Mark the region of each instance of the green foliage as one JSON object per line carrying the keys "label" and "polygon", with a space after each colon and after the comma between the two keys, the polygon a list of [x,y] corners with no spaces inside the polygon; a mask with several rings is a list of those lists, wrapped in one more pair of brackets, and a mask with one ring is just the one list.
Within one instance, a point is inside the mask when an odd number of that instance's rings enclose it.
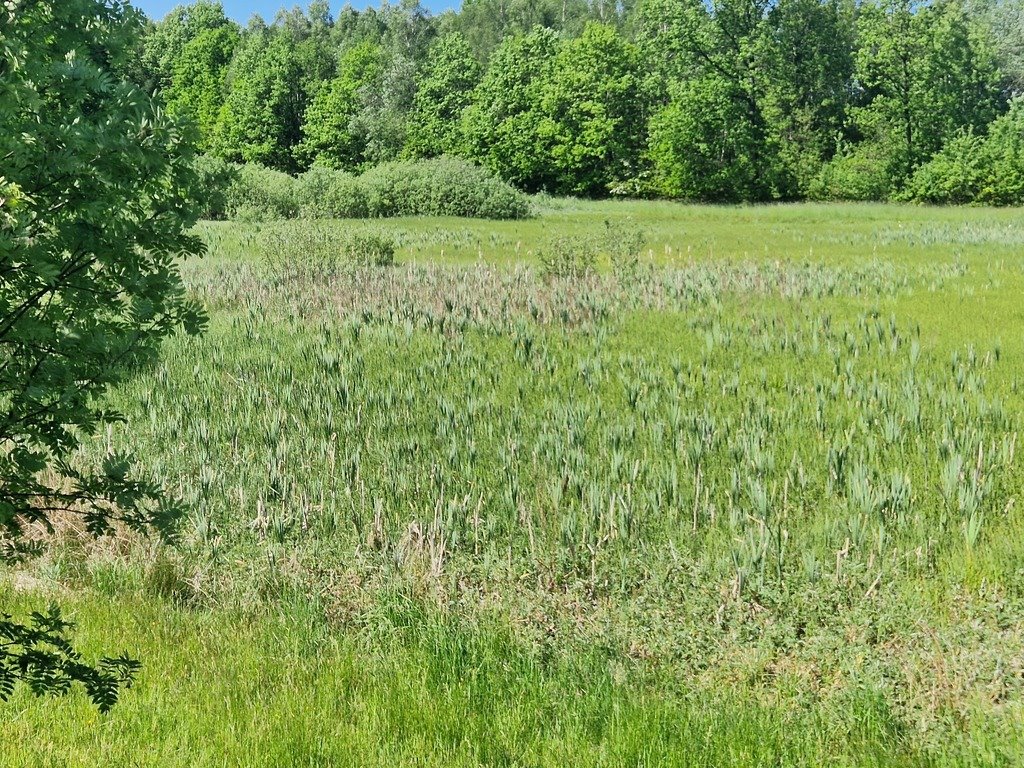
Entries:
{"label": "green foliage", "polygon": [[689,32],[695,7],[692,3],[682,2],[678,0],[637,0],[629,19],[629,30],[631,38],[638,49],[638,55],[643,64],[642,78],[644,94],[654,106],[663,106],[669,98],[668,88],[671,84],[694,77],[700,62],[692,55],[692,37]]}
{"label": "green foliage", "polygon": [[376,78],[360,92],[360,108],[352,123],[352,128],[364,143],[367,160],[373,164],[400,159],[409,140],[410,124],[415,105],[418,70],[427,53],[433,31],[429,23],[427,13],[418,0],[404,0],[388,10],[388,26],[382,47],[381,66]]}
{"label": "green foliage", "polygon": [[[838,0],[715,0],[642,0],[618,5],[580,0],[470,0],[458,11],[431,17],[416,0],[360,11],[345,8],[334,21],[325,2],[280,12],[269,26],[257,18],[242,32],[225,18],[219,5],[205,0],[177,9],[145,35],[133,77],[164,88],[170,110],[196,121],[203,148],[233,162],[254,162],[292,174],[320,165],[356,173],[395,159],[458,155],[472,159],[523,190],[585,195],[661,195],[685,200],[758,201],[896,195],[920,166],[963,130],[980,136],[1003,109],[1021,70],[1013,25],[1020,3],[991,0],[872,0],[860,5]],[[842,189],[845,176],[857,181],[852,190]],[[877,179],[876,164],[884,165],[885,181]]]}
{"label": "green foliage", "polygon": [[465,131],[468,156],[518,187],[531,191],[554,188],[556,181],[548,160],[550,154],[547,142],[539,131],[543,120],[542,99],[545,84],[557,49],[557,37],[549,30],[538,28],[526,36],[508,38],[494,53],[487,72],[474,94],[472,105],[465,111]]}
{"label": "green foliage", "polygon": [[353,123],[361,108],[361,94],[379,77],[381,66],[381,54],[378,46],[364,41],[348,50],[340,57],[337,76],[322,86],[307,108],[302,125],[303,139],[298,149],[299,155],[308,163],[314,162],[334,168],[353,170],[360,168],[366,160],[365,137],[359,134]]}
{"label": "green foliage", "polygon": [[28,625],[12,621],[11,615],[0,613],[0,645],[4,649],[0,655],[0,701],[8,701],[18,683],[24,683],[35,696],[67,694],[75,683],[83,685],[88,696],[101,712],[107,712],[118,702],[120,688],[130,686],[141,666],[139,662],[128,657],[102,658],[96,667],[83,662],[81,656],[67,640],[66,636],[75,626],[62,618],[59,608],[53,606],[45,613],[33,612]]}
{"label": "green foliage", "polygon": [[274,170],[252,163],[240,167],[236,176],[227,189],[226,211],[229,217],[251,221],[293,218],[298,215],[300,204],[296,179],[286,173]]}
{"label": "green foliage", "polygon": [[998,205],[1024,205],[1024,103],[1015,99],[1008,113],[991,122],[988,135],[980,136],[969,130],[957,135],[927,163],[921,166],[910,180],[904,192],[904,198],[923,202],[949,204],[982,203]]}
{"label": "green foliage", "polygon": [[462,147],[461,120],[464,109],[470,104],[472,92],[481,79],[481,70],[464,38],[456,32],[440,38],[431,46],[423,74],[418,86],[406,153],[416,157],[431,157],[458,152]]}
{"label": "green foliage", "polygon": [[841,2],[821,2],[817,0],[784,0],[772,6],[768,14],[763,71],[765,116],[772,146],[777,147],[779,174],[785,181],[779,189],[787,197],[804,196],[816,175],[835,149],[835,137],[843,131],[850,104],[856,32],[853,14]]}
{"label": "green foliage", "polygon": [[299,205],[299,215],[308,218],[362,218],[369,215],[365,191],[358,178],[348,173],[317,165],[299,177],[296,193]]}
{"label": "green foliage", "polygon": [[637,128],[644,124],[639,100],[636,52],[611,26],[589,23],[580,37],[565,42],[560,46],[542,91],[540,108],[543,115],[538,131],[543,144],[549,147],[551,172],[557,192],[601,196],[616,182],[631,177],[636,173],[634,163],[644,138]]}
{"label": "green foliage", "polygon": [[540,251],[538,255],[541,266],[541,274],[547,279],[563,279],[578,280],[593,274],[596,270],[598,253],[593,238],[584,236],[555,236]]}
{"label": "green foliage", "polygon": [[768,182],[755,163],[755,148],[762,140],[748,120],[742,99],[726,80],[710,78],[692,81],[677,89],[671,102],[651,119],[648,156],[653,167],[653,187],[656,194],[682,199],[721,202],[761,199],[772,194]]}
{"label": "green foliage", "polygon": [[239,167],[214,156],[202,155],[196,158],[195,169],[198,177],[196,194],[201,199],[203,207],[200,216],[205,219],[217,220],[227,218],[229,211],[229,191],[234,183],[239,181],[240,171]]}
{"label": "green foliage", "polygon": [[836,106],[832,101],[847,86],[842,58],[837,53],[838,14],[810,12],[803,2],[787,2],[772,6],[740,0],[723,0],[710,6],[686,2],[666,19],[671,28],[651,35],[651,45],[667,35],[676,35],[682,61],[661,62],[664,67],[685,69],[686,74],[667,86],[646,85],[662,104],[651,119],[647,156],[652,168],[652,188],[656,193],[685,199],[717,201],[762,200],[795,197],[823,142],[821,133],[834,127]]}
{"label": "green foliage", "polygon": [[354,266],[367,267],[392,267],[395,262],[396,242],[391,236],[378,232],[364,232],[362,233],[355,233],[348,238],[345,244],[345,255],[348,262]]}
{"label": "green foliage", "polygon": [[954,137],[928,162],[918,168],[901,193],[902,198],[932,203],[965,204],[978,200],[986,179],[985,139],[969,130]]}
{"label": "green foliage", "polygon": [[544,27],[569,37],[577,36],[588,20],[598,20],[604,23],[612,23],[616,14],[624,10],[625,6],[615,6],[603,0],[591,4],[584,0],[467,0],[461,4],[457,17],[453,21],[456,28],[469,42],[478,61],[487,61],[504,41],[512,37],[525,35],[538,27]]}
{"label": "green foliage", "polygon": [[814,180],[809,184],[808,195],[813,200],[831,200],[876,201],[889,199],[891,192],[891,180],[890,153],[884,151],[881,144],[865,143],[854,147],[841,147],[831,161],[822,166]]}
{"label": "green foliage", "polygon": [[891,186],[898,189],[918,167],[961,129],[981,130],[997,113],[999,101],[998,74],[990,44],[978,32],[959,0],[947,0],[919,7],[908,0],[880,0],[864,5],[858,18],[859,44],[856,75],[864,90],[864,103],[851,111],[859,133],[887,150]]}
{"label": "green foliage", "polygon": [[1004,91],[1020,94],[1024,88],[1024,3],[1019,0],[970,0],[966,5],[968,12],[973,14],[981,28],[991,40],[1002,77],[1002,86]]}
{"label": "green foliage", "polygon": [[310,281],[329,281],[343,274],[349,276],[353,269],[384,268],[394,266],[397,245],[393,237],[377,231],[341,232],[321,222],[308,222],[298,228],[286,225],[268,227],[261,235],[257,250],[263,264],[275,285],[283,288],[294,287],[302,291]]}
{"label": "green foliage", "polygon": [[384,163],[373,168],[358,178],[365,195],[368,215],[372,217],[405,216],[462,216],[478,218],[503,219],[523,218],[530,214],[529,201],[524,195],[486,171],[464,160],[450,157],[442,157],[434,159],[412,162]]}
{"label": "green foliage", "polygon": [[[78,517],[90,535],[103,535],[118,526],[170,535],[182,509],[164,495],[160,483],[139,475],[135,459],[111,448],[92,466],[82,466],[77,450],[94,434],[123,417],[101,403],[104,393],[154,359],[164,338],[181,328],[197,333],[205,317],[193,300],[185,298],[178,269],[179,258],[204,252],[202,243],[187,232],[200,210],[192,198],[197,182],[188,132],[139,89],[121,80],[141,29],[141,17],[128,6],[92,0],[14,0],[0,10],[0,157],[5,158],[0,186],[0,460],[0,539],[5,557],[17,553],[29,525],[50,528],[53,516]],[[55,613],[35,616],[28,628],[5,619],[0,627],[0,693],[6,699],[15,680],[24,680],[37,692],[61,692],[77,680],[103,710],[114,702],[119,686],[131,677],[136,666],[126,660],[106,660],[97,667],[86,666],[63,636],[69,626]]]}
{"label": "green foliage", "polygon": [[[166,92],[176,87],[175,76],[179,71],[178,61],[193,40],[205,33],[234,26],[224,13],[222,2],[215,0],[196,0],[190,3],[176,6],[166,17],[152,26],[145,35],[139,52],[142,86],[148,92],[155,90]],[[218,56],[198,55],[202,52],[211,53],[208,46],[201,45],[190,53],[197,63],[211,65],[219,69],[221,65]],[[187,74],[204,82],[212,73],[192,72]],[[209,42],[217,41],[220,36],[214,36]]]}
{"label": "green foliage", "polygon": [[541,266],[541,273],[546,280],[567,278],[577,280],[594,276],[604,262],[610,267],[612,274],[623,284],[632,284],[643,277],[640,256],[645,237],[642,231],[632,221],[605,219],[600,230],[580,235],[557,235],[539,247],[537,257]]}
{"label": "green foliage", "polygon": [[341,171],[317,165],[298,178],[252,164],[241,166],[227,190],[225,209],[230,217],[252,221],[293,218],[300,215],[309,218],[348,218],[410,216],[461,216],[475,218],[512,219],[530,216],[529,200],[524,195],[486,171],[463,160],[446,156],[427,160],[383,163],[356,177]]}
{"label": "green foliage", "polygon": [[186,44],[175,58],[174,69],[167,95],[168,109],[176,114],[188,117],[197,125],[204,149],[209,149],[216,131],[225,94],[225,74],[240,40],[239,32],[234,25],[226,24],[213,28],[204,29]]}
{"label": "green foliage", "polygon": [[608,255],[609,261],[613,274],[622,282],[641,278],[641,265],[640,258],[646,238],[643,230],[630,220],[624,221],[618,221],[606,219],[604,223],[603,246]]}
{"label": "green foliage", "polygon": [[985,183],[977,198],[978,202],[1000,205],[1024,205],[1024,101],[1017,99],[1012,102],[1009,112],[996,119],[989,127],[982,154],[987,164]]}
{"label": "green foliage", "polygon": [[255,163],[285,171],[295,170],[297,165],[293,150],[302,138],[301,127],[306,98],[300,87],[301,72],[293,41],[286,35],[265,30],[247,35],[239,47],[228,72],[228,95],[222,107],[212,145],[214,152],[225,159],[235,162]]}

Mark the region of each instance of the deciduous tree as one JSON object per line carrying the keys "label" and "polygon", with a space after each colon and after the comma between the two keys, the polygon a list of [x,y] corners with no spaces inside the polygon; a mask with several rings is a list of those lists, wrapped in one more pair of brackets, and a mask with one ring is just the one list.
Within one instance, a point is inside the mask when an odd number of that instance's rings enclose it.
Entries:
{"label": "deciduous tree", "polygon": [[[159,485],[140,474],[132,457],[112,452],[96,467],[75,460],[77,449],[103,425],[121,418],[103,406],[102,393],[156,355],[162,339],[181,327],[196,333],[202,326],[203,313],[185,296],[177,267],[179,257],[202,253],[202,243],[187,232],[198,214],[189,134],[144,91],[119,78],[142,27],[141,18],[127,3],[98,0],[9,0],[0,10],[0,489],[0,553],[17,556],[30,528],[50,526],[55,515],[80,517],[88,531],[99,536],[117,525],[169,534],[181,510],[165,498]],[[102,710],[109,708],[138,665],[124,656],[87,664],[66,639],[69,626],[57,611],[36,614],[27,626],[0,614],[0,698],[6,698],[20,680],[37,693],[62,692],[79,681]]]}

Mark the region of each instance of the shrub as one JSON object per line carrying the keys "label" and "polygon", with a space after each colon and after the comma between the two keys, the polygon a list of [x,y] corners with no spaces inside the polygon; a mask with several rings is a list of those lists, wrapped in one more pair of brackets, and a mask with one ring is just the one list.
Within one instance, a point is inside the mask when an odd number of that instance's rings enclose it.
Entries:
{"label": "shrub", "polygon": [[927,163],[918,168],[899,197],[903,199],[922,202],[952,204],[967,204],[977,200],[984,185],[986,176],[985,139],[969,130],[956,136]]}
{"label": "shrub", "polygon": [[[287,218],[353,218],[416,215],[508,219],[524,218],[532,214],[530,203],[525,195],[480,167],[461,159],[442,157],[428,160],[384,163],[358,177],[324,167],[315,167],[298,178],[253,164],[238,167],[227,187],[223,202],[210,202],[207,215],[215,219],[225,213],[232,218],[247,220],[267,220]],[[215,187],[220,184],[220,175],[233,166],[210,161],[206,182]]]}
{"label": "shrub", "polygon": [[864,143],[853,149],[841,149],[829,163],[825,164],[808,188],[808,197],[815,200],[832,201],[846,200],[853,201],[887,200],[891,193],[890,169],[887,154],[878,143]]}
{"label": "shrub", "polygon": [[342,235],[321,224],[312,222],[307,226],[285,225],[265,228],[257,242],[257,251],[265,262],[271,277],[278,283],[285,283],[297,280],[328,278],[337,275],[344,263],[345,244]]}
{"label": "shrub", "polygon": [[381,233],[369,232],[352,234],[345,244],[345,255],[349,265],[360,266],[389,267],[394,265],[397,245],[393,239]]}
{"label": "shrub", "polygon": [[361,218],[367,216],[366,196],[358,179],[349,173],[320,166],[315,166],[298,179],[297,190],[300,215],[305,218]]}
{"label": "shrub", "polygon": [[276,171],[254,164],[248,164],[240,167],[238,175],[228,188],[227,195],[227,212],[230,217],[245,220],[257,220],[295,218],[298,214],[297,180],[285,173]]}
{"label": "shrub", "polygon": [[499,219],[514,219],[527,217],[530,213],[529,201],[525,195],[492,175],[487,171],[464,160],[446,156],[439,158],[414,162],[394,162],[381,164],[363,174],[358,181],[366,196],[369,217],[382,217],[409,215],[454,216]]}
{"label": "shrub", "polygon": [[393,238],[378,232],[360,232],[349,234],[335,227],[316,221],[311,221],[306,224],[269,226],[261,232],[256,248],[272,280],[281,285],[296,281],[317,281],[337,276],[352,267],[389,267],[394,265],[397,244]]}
{"label": "shrub", "polygon": [[634,280],[640,275],[641,269],[640,257],[645,240],[645,233],[631,221],[616,221],[606,220],[603,236],[603,248],[607,252],[613,272],[620,280]]}
{"label": "shrub", "polygon": [[919,168],[908,184],[905,194],[906,199],[935,203],[980,203],[998,205],[1019,205],[1024,203],[1024,102],[1017,100],[1012,103],[1009,111],[991,123],[986,136],[978,136],[971,132],[961,133],[948,142],[930,161]]}
{"label": "shrub", "polygon": [[578,279],[595,272],[599,245],[591,238],[576,236],[558,236],[549,241],[539,254],[542,275],[547,279],[560,278]]}
{"label": "shrub", "polygon": [[199,182],[198,187],[202,196],[201,203],[202,209],[201,218],[218,220],[226,218],[229,204],[228,195],[229,190],[239,177],[239,167],[220,158],[208,155],[203,155],[196,158],[195,167]]}

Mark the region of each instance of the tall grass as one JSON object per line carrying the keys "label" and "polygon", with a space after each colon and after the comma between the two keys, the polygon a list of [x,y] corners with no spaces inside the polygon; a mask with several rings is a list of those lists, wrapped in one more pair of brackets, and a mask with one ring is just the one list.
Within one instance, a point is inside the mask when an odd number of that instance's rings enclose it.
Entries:
{"label": "tall grass", "polygon": [[[571,276],[537,267],[537,258],[562,231],[579,238],[605,218],[647,209],[564,202],[540,219],[503,232],[494,261],[522,259],[517,266],[411,261],[412,239],[433,236],[400,221],[398,266],[321,268],[343,228],[323,224],[308,269],[279,270],[276,262],[310,259],[310,225],[209,229],[211,258],[186,274],[214,318],[206,338],[169,343],[162,363],[114,395],[132,427],[103,437],[94,450],[127,443],[194,509],[181,548],[154,553],[127,544],[98,553],[66,537],[36,569],[65,586],[89,589],[78,608],[88,636],[105,640],[101,616],[139,611],[149,624],[139,651],[154,671],[137,700],[115,713],[135,740],[87,746],[131,755],[153,742],[181,761],[309,763],[706,765],[1009,765],[1019,756],[1022,638],[1021,522],[1018,514],[1021,353],[1013,306],[1024,281],[1020,260],[993,255],[1017,230],[988,211],[960,225],[904,208],[908,227],[880,221],[878,207],[732,209],[740,230],[714,230],[726,211],[654,206],[628,269],[606,268],[624,255],[601,251]],[[244,744],[229,755],[173,745],[226,732]],[[161,728],[144,713],[185,701],[181,733]],[[715,259],[678,248],[701,229],[717,242]],[[208,676],[168,694],[168,683],[201,659]],[[760,229],[774,251],[747,253],[744,239]],[[21,701],[27,725],[47,723],[47,709]],[[90,744],[90,728],[75,727],[54,744]],[[798,232],[820,249],[814,258],[784,243]],[[852,263],[848,248],[871,241],[870,255]],[[216,701],[216,715],[205,723],[198,701]],[[253,711],[262,703],[275,722],[262,727]],[[258,256],[270,238],[275,259]]]}
{"label": "tall grass", "polygon": [[[624,686],[602,660],[579,656],[570,667],[547,668],[520,651],[501,629],[467,628],[426,616],[406,617],[416,628],[373,648],[327,631],[300,606],[260,615],[182,611],[152,598],[91,599],[72,601],[65,597],[89,647],[106,648],[111,643],[129,643],[147,662],[143,675],[112,715],[100,716],[81,699],[35,700],[22,691],[5,707],[8,715],[0,735],[0,767],[116,765],[204,768],[229,765],[282,768],[293,766],[476,766],[480,765],[713,766],[744,768],[751,765],[925,766],[933,764],[927,754],[915,750],[881,698],[862,694],[836,710],[818,706],[803,710],[746,701],[727,691],[668,696],[653,686]],[[27,608],[29,601],[7,592],[4,603]],[[997,758],[976,765],[1000,765]]]}

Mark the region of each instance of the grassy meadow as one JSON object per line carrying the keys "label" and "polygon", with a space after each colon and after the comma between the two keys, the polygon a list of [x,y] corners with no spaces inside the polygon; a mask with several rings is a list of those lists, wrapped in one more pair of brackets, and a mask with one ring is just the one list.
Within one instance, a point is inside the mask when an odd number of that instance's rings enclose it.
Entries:
{"label": "grassy meadow", "polygon": [[[1015,210],[849,205],[720,207],[541,199],[534,219],[506,222],[455,219],[201,224],[209,255],[183,267],[188,288],[207,305],[211,321],[205,337],[168,342],[162,361],[111,396],[130,424],[99,436],[91,452],[125,445],[190,506],[180,542],[173,548],[122,536],[94,543],[67,523],[42,558],[9,575],[0,592],[23,615],[54,600],[75,620],[88,652],[127,650],[145,663],[139,680],[110,714],[100,716],[78,691],[55,703],[20,692],[1,709],[0,766],[551,766],[1013,766],[1024,760],[1024,526],[1018,437],[1024,417],[1024,218]],[[348,267],[334,259],[340,239],[362,229],[389,235],[399,247],[394,267]]]}

